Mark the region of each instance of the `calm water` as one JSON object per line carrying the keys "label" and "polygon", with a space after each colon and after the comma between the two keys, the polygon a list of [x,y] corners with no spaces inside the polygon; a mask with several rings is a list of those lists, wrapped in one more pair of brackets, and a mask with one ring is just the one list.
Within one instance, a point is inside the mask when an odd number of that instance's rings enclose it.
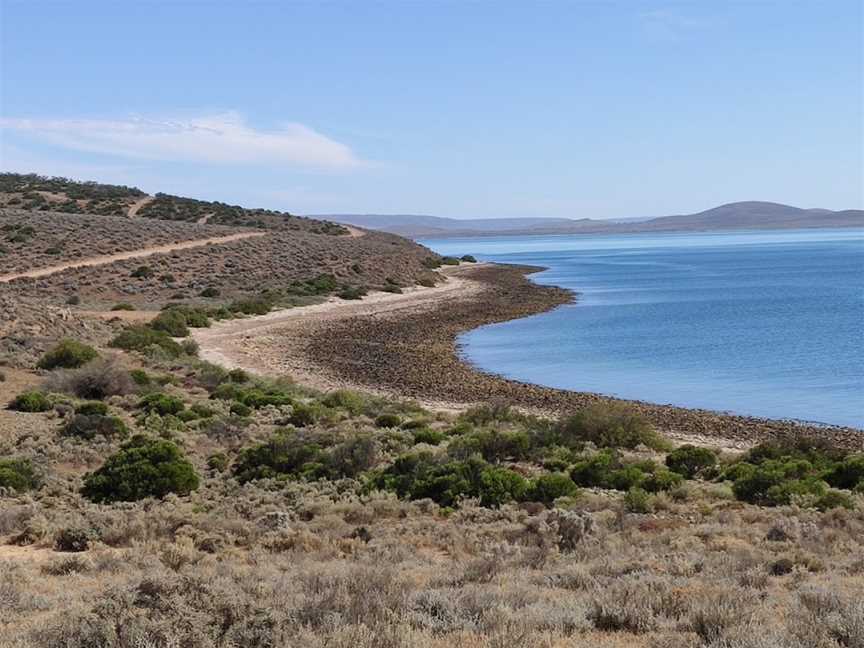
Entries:
{"label": "calm water", "polygon": [[793,231],[655,235],[514,237],[426,240],[421,242],[442,254],[474,254],[478,259],[545,266],[549,269],[532,277],[538,282],[571,288],[580,294],[578,302],[545,314],[480,328],[461,337],[464,357],[482,369],[516,379],[561,388],[601,393],[634,399],[776,418],[792,418],[864,428],[864,233],[860,230]]}

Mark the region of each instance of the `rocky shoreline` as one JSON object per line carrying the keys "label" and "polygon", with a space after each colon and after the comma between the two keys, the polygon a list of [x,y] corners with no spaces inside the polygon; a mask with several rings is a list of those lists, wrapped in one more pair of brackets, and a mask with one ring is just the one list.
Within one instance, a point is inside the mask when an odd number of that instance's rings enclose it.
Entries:
{"label": "rocky shoreline", "polygon": [[549,388],[515,381],[479,371],[459,358],[456,340],[461,333],[483,325],[541,313],[573,301],[575,295],[568,290],[535,284],[526,277],[541,268],[482,264],[459,275],[481,284],[482,289],[464,296],[435,301],[434,305],[311,322],[300,331],[292,330],[291,350],[300,354],[332,382],[403,396],[421,401],[461,406],[479,403],[503,403],[527,410],[559,416],[596,402],[626,402],[647,417],[655,426],[674,437],[741,448],[762,440],[815,436],[852,450],[864,450],[864,434],[860,430],[742,416],[634,401],[622,401],[600,395]]}

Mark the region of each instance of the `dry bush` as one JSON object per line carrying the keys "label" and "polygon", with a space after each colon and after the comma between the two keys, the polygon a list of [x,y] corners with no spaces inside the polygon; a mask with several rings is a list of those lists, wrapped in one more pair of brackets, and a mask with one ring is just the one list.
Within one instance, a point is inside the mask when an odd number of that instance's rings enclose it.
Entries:
{"label": "dry bush", "polygon": [[43,386],[46,391],[72,395],[83,399],[100,400],[110,396],[125,395],[135,392],[137,388],[128,371],[115,359],[99,359],[77,369],[62,369],[51,372],[46,379]]}

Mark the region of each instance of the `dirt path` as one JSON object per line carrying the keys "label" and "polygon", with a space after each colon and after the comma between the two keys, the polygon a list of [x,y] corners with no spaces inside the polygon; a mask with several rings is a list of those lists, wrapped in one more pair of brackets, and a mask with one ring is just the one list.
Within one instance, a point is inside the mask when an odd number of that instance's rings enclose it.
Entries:
{"label": "dirt path", "polygon": [[129,208],[127,213],[127,217],[132,218],[136,217],[140,209],[147,205],[155,200],[155,196],[145,196],[132,204]]}
{"label": "dirt path", "polygon": [[104,265],[124,260],[147,257],[156,254],[166,253],[198,247],[228,243],[254,237],[264,236],[267,232],[254,232],[244,232],[218,237],[213,237],[144,248],[108,255],[97,256],[29,271],[0,275],[0,284],[23,278],[38,278],[51,275],[68,269]]}
{"label": "dirt path", "polygon": [[366,232],[355,227],[343,224],[342,226],[346,228],[349,232],[349,236],[353,238],[357,238],[365,236]]}
{"label": "dirt path", "polygon": [[209,221],[215,214],[214,212],[209,212],[197,220],[196,223],[200,225],[203,224],[207,224]]}

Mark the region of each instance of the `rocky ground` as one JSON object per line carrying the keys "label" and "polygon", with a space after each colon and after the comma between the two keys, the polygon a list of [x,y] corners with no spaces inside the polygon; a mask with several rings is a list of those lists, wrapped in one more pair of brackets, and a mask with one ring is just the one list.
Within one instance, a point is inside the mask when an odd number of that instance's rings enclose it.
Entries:
{"label": "rocky ground", "polygon": [[[558,288],[535,285],[525,277],[530,268],[485,266],[469,272],[470,279],[484,284],[483,293],[439,301],[421,308],[405,309],[370,317],[354,317],[310,323],[303,331],[292,330],[292,346],[331,377],[344,383],[397,393],[426,402],[437,401],[461,405],[484,402],[499,402],[533,411],[561,414],[574,411],[590,403],[616,400],[593,394],[547,388],[506,379],[478,371],[459,358],[455,340],[459,334],[485,324],[527,316],[567,303],[575,297]],[[627,402],[667,433],[740,447],[761,440],[803,435],[817,435],[852,449],[864,449],[864,434],[856,430],[808,425],[638,402]]]}

